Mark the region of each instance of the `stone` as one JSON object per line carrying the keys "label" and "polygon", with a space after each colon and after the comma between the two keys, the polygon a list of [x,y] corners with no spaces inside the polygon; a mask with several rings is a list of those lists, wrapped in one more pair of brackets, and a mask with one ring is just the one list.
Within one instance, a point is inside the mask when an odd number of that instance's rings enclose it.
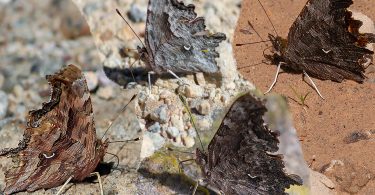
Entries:
{"label": "stone", "polygon": [[184,91],[184,95],[189,98],[195,98],[202,97],[203,93],[203,88],[199,87],[201,86],[195,85],[187,85],[189,86],[185,86]]}
{"label": "stone", "polygon": [[149,131],[153,133],[159,133],[161,131],[161,127],[159,122],[156,122],[148,128],[148,132]]}
{"label": "stone", "polygon": [[173,90],[179,87],[179,84],[176,82],[171,81],[173,80],[167,80],[157,79],[155,83],[155,85],[161,88],[169,89],[173,89]]}
{"label": "stone", "polygon": [[25,94],[24,90],[21,85],[15,85],[13,89],[13,93],[17,99],[17,100],[22,99],[24,99]]}
{"label": "stone", "polygon": [[139,104],[145,104],[148,98],[148,94],[147,96],[146,92],[142,92],[142,91],[138,94],[138,98],[137,99]]}
{"label": "stone", "polygon": [[196,125],[199,130],[209,130],[211,126],[211,121],[205,117],[201,117],[203,118],[196,119],[195,124],[196,122]]}
{"label": "stone", "polygon": [[230,90],[234,90],[236,88],[236,84],[234,82],[230,82],[226,84],[225,87],[226,89]]}
{"label": "stone", "polygon": [[115,94],[114,95],[114,90],[112,86],[106,86],[104,87],[100,87],[97,92],[98,97],[102,99],[107,100],[114,98]]}
{"label": "stone", "polygon": [[0,90],[0,119],[2,119],[6,116],[8,108],[9,103],[7,94],[3,91]]}
{"label": "stone", "polygon": [[76,39],[82,36],[87,36],[91,35],[89,26],[88,25],[85,19],[81,14],[75,5],[68,1],[60,1],[61,5],[60,6],[64,7],[64,11],[60,12],[60,17],[59,15],[60,21],[59,27],[62,34],[68,39]]}
{"label": "stone", "polygon": [[206,84],[205,77],[204,79],[204,74],[200,72],[201,73],[197,73],[195,74],[196,80],[198,84],[198,85],[203,86],[207,85]]}
{"label": "stone", "polygon": [[98,77],[96,73],[92,71],[86,71],[88,72],[84,72],[85,77],[87,82],[88,88],[91,91],[95,90],[98,86],[99,81]]}
{"label": "stone", "polygon": [[166,131],[170,137],[175,138],[177,138],[180,134],[180,132],[178,128],[171,126],[173,127],[168,127]]}
{"label": "stone", "polygon": [[174,126],[179,129],[182,130],[184,129],[184,125],[183,120],[181,115],[176,114],[172,114],[171,117],[171,121],[170,119],[172,126]]}
{"label": "stone", "polygon": [[135,23],[144,22],[146,21],[146,15],[147,17],[146,9],[142,9],[135,3],[133,3],[130,7],[130,9],[127,13],[127,15],[131,21]]}
{"label": "stone", "polygon": [[194,146],[195,142],[194,138],[187,136],[182,136],[182,142],[185,147],[189,148]]}
{"label": "stone", "polygon": [[193,137],[193,138],[197,136],[197,133],[195,129],[193,128],[189,128],[187,131],[188,136]]}
{"label": "stone", "polygon": [[161,105],[155,110],[150,114],[151,119],[155,121],[157,121],[163,124],[168,122],[170,118],[170,116],[168,112],[168,106],[164,104],[162,105]]}
{"label": "stone", "polygon": [[227,105],[230,101],[231,100],[230,95],[226,94],[223,94],[221,97],[221,102],[225,105]]}
{"label": "stone", "polygon": [[3,87],[5,79],[4,75],[0,73],[0,89]]}
{"label": "stone", "polygon": [[211,110],[211,106],[209,102],[210,101],[204,100],[199,103],[201,104],[198,104],[196,108],[199,114],[206,115],[208,115],[209,114]]}
{"label": "stone", "polygon": [[160,99],[166,99],[172,96],[173,95],[170,91],[166,90],[162,90],[159,95]]}
{"label": "stone", "polygon": [[334,178],[339,185],[341,189],[351,194],[354,194],[360,192],[363,187],[370,181],[374,178],[374,174],[368,169],[364,166],[361,166],[350,162],[345,160],[344,161],[338,160],[332,160],[328,167],[323,170],[323,173],[329,177]]}
{"label": "stone", "polygon": [[143,136],[142,146],[141,149],[141,153],[140,155],[141,159],[151,156],[155,151],[159,149],[164,145],[165,141],[165,139],[159,134],[146,131]]}

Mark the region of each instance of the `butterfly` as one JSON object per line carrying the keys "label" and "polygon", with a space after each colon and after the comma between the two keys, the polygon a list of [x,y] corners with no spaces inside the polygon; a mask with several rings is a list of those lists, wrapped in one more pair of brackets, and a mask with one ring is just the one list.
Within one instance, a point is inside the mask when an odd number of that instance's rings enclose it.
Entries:
{"label": "butterfly", "polygon": [[353,0],[309,0],[291,27],[287,39],[269,34],[269,38],[275,51],[272,55],[266,55],[266,58],[270,60],[275,64],[282,65],[283,69],[295,72],[303,72],[322,80],[331,80],[337,82],[341,82],[345,79],[351,80],[362,83],[366,77],[364,74],[366,66],[372,61],[372,56],[374,52],[366,48],[367,44],[375,42],[375,34],[369,33],[360,33],[359,29],[362,25],[361,21],[357,20],[352,17],[352,12],[347,9],[353,4]]}
{"label": "butterfly", "polygon": [[226,39],[225,34],[221,33],[210,34],[206,29],[204,17],[197,17],[195,11],[195,6],[191,4],[185,5],[177,0],[150,0],[148,6],[145,35],[145,43],[142,48],[138,48],[141,58],[155,73],[160,74],[167,72],[180,73],[194,73],[198,72],[211,73],[215,73],[219,71],[215,58],[219,58],[219,53],[215,50],[219,43]]}
{"label": "butterfly", "polygon": [[70,178],[76,181],[81,181],[90,175],[95,169],[105,154],[108,144],[108,140],[102,141],[96,138],[94,119],[92,105],[89,92],[85,78],[79,68],[72,64],[52,75],[46,77],[52,89],[50,100],[42,105],[41,109],[30,111],[27,118],[27,126],[22,139],[17,148],[10,148],[0,150],[0,156],[9,155],[13,158],[14,165],[6,171],[5,175],[6,181],[5,194],[10,194],[21,191],[25,191],[32,192],[39,189],[56,187],[62,184]]}
{"label": "butterfly", "polygon": [[218,130],[211,141],[208,146],[208,153],[203,152],[197,148],[196,153],[196,163],[200,166],[205,177],[208,183],[217,188],[225,194],[285,194],[284,190],[294,184],[301,185],[300,181],[288,175],[283,171],[284,167],[282,156],[271,154],[278,151],[278,134],[269,130],[262,118],[267,110],[262,102],[254,97],[249,92],[236,100],[231,107],[224,118]]}

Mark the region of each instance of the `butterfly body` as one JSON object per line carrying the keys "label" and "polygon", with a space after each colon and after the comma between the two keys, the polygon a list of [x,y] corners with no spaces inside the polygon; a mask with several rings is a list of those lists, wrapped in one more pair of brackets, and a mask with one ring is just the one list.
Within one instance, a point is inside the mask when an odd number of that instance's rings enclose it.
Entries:
{"label": "butterfly body", "polygon": [[251,94],[246,94],[238,99],[231,107],[215,135],[209,145],[207,154],[197,149],[196,154],[196,163],[200,165],[208,183],[219,189],[225,194],[284,194],[284,189],[289,187],[292,184],[299,184],[294,180],[283,172],[284,166],[280,155],[271,155],[278,151],[278,142],[277,135],[269,130],[264,124],[262,117],[266,111],[266,109],[262,102],[256,99]]}
{"label": "butterfly body", "polygon": [[366,78],[364,74],[365,68],[365,63],[372,60],[373,51],[367,49],[366,44],[374,42],[375,35],[370,33],[359,33],[362,22],[353,18],[351,13],[347,8],[354,2],[351,0],[309,0],[290,29],[287,40],[280,37],[276,37],[269,35],[271,41],[276,52],[271,56],[265,56],[274,63],[284,62],[282,67],[293,72],[305,72],[310,75],[323,80],[329,80],[341,82],[345,79],[353,80],[361,83]]}
{"label": "butterfly body", "polygon": [[70,65],[54,75],[47,76],[47,79],[52,87],[52,92],[50,102],[44,103],[41,109],[29,112],[27,127],[18,148],[1,150],[0,155],[11,155],[16,163],[13,167],[7,170],[5,174],[6,182],[5,194],[11,194],[17,192],[26,190],[30,192],[40,189],[44,189],[55,187],[61,185],[71,177],[76,181],[81,181],[90,175],[95,169],[104,156],[106,149],[108,145],[107,141],[102,141],[96,138],[95,126],[93,116],[92,106],[89,92],[86,81],[79,68],[73,65]]}
{"label": "butterfly body", "polygon": [[219,46],[220,42],[226,39],[226,36],[222,33],[211,34],[207,32],[205,28],[204,19],[200,17],[194,12],[194,5],[185,5],[177,0],[149,0],[145,34],[145,47],[138,49],[142,59],[155,73],[160,74],[167,72],[169,70],[176,73],[193,73],[198,72],[211,73],[215,73],[219,71],[218,67],[215,60],[220,55],[214,49]]}

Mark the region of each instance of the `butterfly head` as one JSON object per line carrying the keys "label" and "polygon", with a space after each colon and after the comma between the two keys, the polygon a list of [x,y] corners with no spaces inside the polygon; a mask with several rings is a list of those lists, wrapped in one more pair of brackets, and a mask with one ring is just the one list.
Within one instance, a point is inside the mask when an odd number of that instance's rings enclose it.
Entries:
{"label": "butterfly head", "polygon": [[271,34],[268,35],[270,41],[271,41],[273,48],[272,54],[270,55],[264,54],[265,58],[270,61],[274,64],[278,64],[279,62],[283,61],[284,57],[283,58],[286,49],[287,47],[287,40],[282,38],[279,36],[275,36]]}
{"label": "butterfly head", "polygon": [[95,144],[95,151],[97,155],[101,158],[103,157],[107,149],[108,145],[108,140],[106,140],[103,142],[102,140],[98,139],[97,140]]}

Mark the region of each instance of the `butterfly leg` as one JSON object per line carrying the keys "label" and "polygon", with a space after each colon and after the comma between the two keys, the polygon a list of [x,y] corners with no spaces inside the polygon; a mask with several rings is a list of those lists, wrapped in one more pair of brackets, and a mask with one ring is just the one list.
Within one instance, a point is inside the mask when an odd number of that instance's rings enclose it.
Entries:
{"label": "butterfly leg", "polygon": [[73,177],[74,176],[70,176],[68,179],[59,190],[56,194],[56,195],[60,195],[65,187],[70,181]]}
{"label": "butterfly leg", "polygon": [[264,94],[266,94],[270,92],[274,86],[276,84],[277,80],[280,70],[282,64],[284,64],[284,62],[280,62],[278,65],[275,77],[273,82],[269,88]]}
{"label": "butterfly leg", "polygon": [[151,95],[151,88],[152,90],[151,86],[152,88],[151,79],[151,74],[155,74],[155,72],[153,71],[149,71],[148,74],[148,80],[149,88],[149,92]]}
{"label": "butterfly leg", "polygon": [[169,73],[177,79],[178,79],[179,82],[183,84],[181,85],[189,85],[186,83],[172,71],[168,69],[167,70],[168,74]]}
{"label": "butterfly leg", "polygon": [[309,75],[303,70],[304,75],[306,76],[316,91],[320,97],[324,100],[326,99],[322,96],[322,95],[317,87]]}
{"label": "butterfly leg", "polygon": [[100,189],[100,191],[101,195],[104,195],[103,188],[101,180],[101,176],[100,176],[99,172],[94,172],[89,175],[96,175],[99,183]]}

